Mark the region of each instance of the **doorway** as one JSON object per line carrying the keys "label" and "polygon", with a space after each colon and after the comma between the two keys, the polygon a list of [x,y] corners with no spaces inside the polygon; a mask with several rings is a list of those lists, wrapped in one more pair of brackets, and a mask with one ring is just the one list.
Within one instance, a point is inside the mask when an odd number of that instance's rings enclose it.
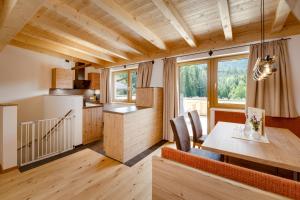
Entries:
{"label": "doorway", "polygon": [[202,125],[203,133],[204,135],[207,134],[208,120],[208,99],[209,95],[208,93],[209,65],[208,61],[199,61],[195,62],[191,62],[179,63],[179,108],[180,114],[185,116],[185,118],[189,131],[191,137],[192,133],[190,121],[188,117],[187,112],[194,110],[197,110],[200,116],[200,120]]}

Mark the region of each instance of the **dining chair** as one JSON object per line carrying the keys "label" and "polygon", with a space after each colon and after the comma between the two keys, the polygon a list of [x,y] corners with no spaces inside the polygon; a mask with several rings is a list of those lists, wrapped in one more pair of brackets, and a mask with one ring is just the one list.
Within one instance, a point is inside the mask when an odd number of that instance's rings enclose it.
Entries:
{"label": "dining chair", "polygon": [[179,116],[170,120],[171,125],[175,140],[177,149],[183,151],[188,152],[195,155],[208,158],[215,160],[221,160],[221,155],[208,151],[201,149],[191,148],[191,145],[190,138],[187,126],[185,120],[183,116]]}
{"label": "dining chair", "polygon": [[201,123],[199,115],[197,111],[198,110],[193,110],[195,111],[188,112],[188,115],[191,123],[193,135],[193,146],[195,149],[195,146],[201,147],[202,144],[205,140],[207,136],[208,135],[203,135],[203,132]]}

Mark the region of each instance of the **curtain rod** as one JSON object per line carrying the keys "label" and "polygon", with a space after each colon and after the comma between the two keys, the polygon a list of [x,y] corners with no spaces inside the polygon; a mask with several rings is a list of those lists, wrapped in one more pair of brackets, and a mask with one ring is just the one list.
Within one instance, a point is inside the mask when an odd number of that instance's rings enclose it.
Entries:
{"label": "curtain rod", "polygon": [[[242,45],[235,46],[224,48],[213,49],[204,51],[201,52],[201,51],[193,53],[177,55],[178,56],[172,56],[168,57],[156,58],[159,59],[173,58],[175,57],[179,58],[181,57],[195,55],[202,53],[209,53],[209,51],[214,51],[212,52],[225,50],[238,48],[242,47],[246,47],[252,45],[261,44],[261,42],[257,42],[255,43],[249,43]],[[153,59],[149,60],[147,60],[133,63],[122,65],[118,67],[125,66],[126,66],[138,64],[143,62],[152,61],[154,63]],[[274,41],[285,40],[289,40],[293,38],[280,38],[282,39],[278,39],[268,40],[263,43],[266,43]]]}
{"label": "curtain rod", "polygon": [[[220,51],[225,50],[238,48],[243,47],[248,47],[246,46],[261,44],[260,42],[255,42],[257,43],[249,43],[242,45],[235,46],[223,48],[213,49],[200,52],[202,51],[200,51],[195,53],[185,54],[180,55],[176,56],[164,57],[167,58],[182,57],[187,56],[194,55],[202,53],[209,53],[211,51]],[[292,38],[280,38],[282,39],[277,39],[265,41],[264,43],[272,42],[273,41],[285,40],[289,40]]]}

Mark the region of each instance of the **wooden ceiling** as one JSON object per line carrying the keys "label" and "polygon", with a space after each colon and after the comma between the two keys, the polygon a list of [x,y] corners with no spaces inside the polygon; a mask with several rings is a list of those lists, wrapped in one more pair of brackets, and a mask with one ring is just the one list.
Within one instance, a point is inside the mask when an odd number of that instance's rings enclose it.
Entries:
{"label": "wooden ceiling", "polygon": [[[172,56],[205,51],[211,49],[237,45],[259,40],[260,36],[260,0],[29,0],[2,0],[0,7],[0,51],[5,45],[10,44],[20,47],[65,58],[92,64],[99,67],[108,67]],[[265,0],[265,14],[266,38],[277,38],[296,34],[300,34],[300,23],[291,13],[285,0]]]}

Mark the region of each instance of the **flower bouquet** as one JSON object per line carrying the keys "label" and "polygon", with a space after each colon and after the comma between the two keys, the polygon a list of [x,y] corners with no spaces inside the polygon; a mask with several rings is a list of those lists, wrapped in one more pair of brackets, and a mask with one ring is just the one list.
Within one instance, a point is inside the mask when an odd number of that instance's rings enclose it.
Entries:
{"label": "flower bouquet", "polygon": [[260,136],[264,136],[264,129],[265,115],[265,111],[262,109],[257,108],[253,108],[249,107],[247,110],[247,123],[251,126],[252,130],[256,135],[259,134]]}

